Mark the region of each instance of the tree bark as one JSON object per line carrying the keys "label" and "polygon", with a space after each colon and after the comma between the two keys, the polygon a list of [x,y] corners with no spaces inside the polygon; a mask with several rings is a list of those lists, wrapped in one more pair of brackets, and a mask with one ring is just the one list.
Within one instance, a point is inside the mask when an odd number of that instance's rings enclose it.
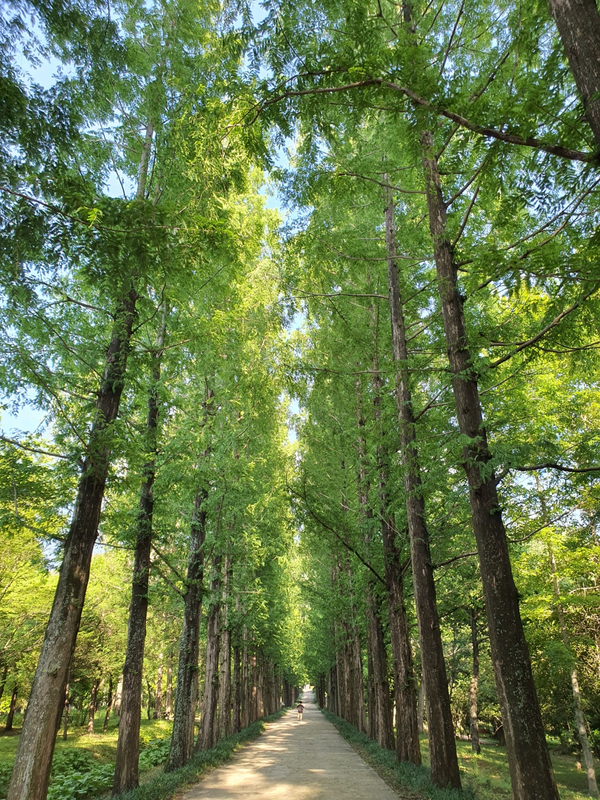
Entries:
{"label": "tree bark", "polygon": [[230,735],[232,730],[231,711],[231,631],[228,612],[229,594],[232,578],[232,567],[230,558],[226,555],[223,566],[223,585],[221,611],[221,630],[219,676],[219,697],[218,701],[219,713],[219,738],[224,738]]}
{"label": "tree bark", "polygon": [[157,678],[153,717],[155,719],[162,719],[163,695],[163,674],[164,670],[163,665],[163,655],[162,652],[159,656],[159,664],[157,672]]}
{"label": "tree bark", "polygon": [[[404,577],[400,551],[396,541],[397,534],[394,521],[388,511],[389,504],[388,493],[388,473],[382,443],[377,444],[377,461],[379,477],[379,496],[383,551],[384,557],[384,577],[386,585],[390,636],[393,660],[394,684],[394,697],[396,713],[396,754],[399,761],[405,761],[420,765],[421,759],[417,709],[416,686],[410,637],[404,598]],[[373,377],[372,381],[374,417],[378,433],[381,438],[381,400],[383,384],[377,361],[373,366]]]}
{"label": "tree bark", "polygon": [[4,663],[2,670],[2,676],[0,679],[0,701],[3,695],[6,684],[8,672],[8,665]]}
{"label": "tree bark", "polygon": [[165,704],[165,715],[167,719],[170,719],[173,712],[173,675],[172,664],[173,656],[171,647],[169,647],[167,658],[167,672],[166,681]]}
{"label": "tree bark", "polygon": [[236,644],[233,648],[233,709],[232,732],[237,733],[241,730],[242,726],[241,721],[241,699],[242,695],[241,674],[241,652],[240,647]]}
{"label": "tree bark", "polygon": [[[104,719],[103,728],[104,734],[107,730],[114,698],[113,689],[113,683],[112,676],[109,676],[109,682],[106,711]],[[67,685],[67,695],[68,693],[68,683]]]}
{"label": "tree bark", "polygon": [[187,587],[184,598],[184,616],[180,642],[172,737],[166,771],[171,771],[183,766],[190,760],[194,751],[194,733],[195,711],[197,696],[197,678],[199,655],[199,633],[202,599],[204,545],[206,529],[206,513],[204,502],[208,496],[208,492],[204,487],[196,492],[190,539],[190,549],[187,574]]}
{"label": "tree bark", "polygon": [[248,632],[246,627],[244,626],[242,637],[243,643],[242,650],[241,673],[241,698],[242,702],[241,709],[241,724],[243,729],[249,726],[250,720],[250,716],[249,709],[250,705],[249,670],[249,662],[247,641],[248,637]]}
{"label": "tree bark", "polygon": [[481,752],[478,724],[478,693],[479,671],[479,645],[477,629],[477,613],[471,606],[469,612],[472,646],[472,671],[469,694],[470,739],[471,737],[472,751],[478,754]]}
{"label": "tree bark", "polygon": [[[369,736],[385,749],[395,749],[394,737],[389,685],[387,675],[387,657],[382,626],[379,614],[381,605],[373,581],[370,577],[367,592],[367,631],[369,690],[368,718]],[[363,414],[360,380],[356,380],[359,467],[357,478],[357,489],[359,505],[365,530],[364,539],[368,546],[372,538],[373,514],[369,502],[370,487],[367,464],[367,447],[365,435],[365,420]]]}
{"label": "tree bark", "polygon": [[46,796],[49,780],[56,733],[61,715],[68,670],[78,633],[89,577],[91,560],[97,533],[111,453],[111,427],[117,416],[125,379],[127,358],[137,298],[134,288],[129,288],[117,310],[96,405],[96,412],[91,431],[71,524],[64,551],[57,588],[28,703],[28,710],[20,738],[6,800],[37,800]]}
{"label": "tree bark", "polygon": [[67,683],[65,689],[64,701],[63,710],[63,719],[62,721],[63,725],[62,736],[63,742],[67,740],[68,733],[69,717],[70,706],[69,697],[69,677],[67,677]]}
{"label": "tree bark", "polygon": [[423,734],[425,730],[425,685],[422,679],[419,685],[417,714],[418,724],[418,728],[419,734]]}
{"label": "tree bark", "polygon": [[153,526],[154,496],[160,403],[159,392],[162,353],[166,329],[166,311],[156,343],[152,366],[152,382],[148,397],[146,428],[146,450],[151,458],[144,464],[142,472],[144,476],[140,491],[130,605],[129,609],[127,645],[124,665],[121,701],[121,721],[119,726],[115,770],[112,789],[113,797],[136,788],[139,784],[139,735],[141,720],[141,697],[143,662],[144,658]]}
{"label": "tree bark", "polygon": [[582,96],[587,120],[590,125],[598,151],[600,151],[600,15],[596,0],[549,0],[550,11],[554,19],[576,84]]}
{"label": "tree bark", "polygon": [[93,735],[94,731],[94,720],[96,709],[98,690],[100,682],[99,678],[93,679],[93,682],[90,697],[90,701],[88,709],[88,716],[87,731],[88,735]]}
{"label": "tree bark", "polygon": [[504,724],[514,800],[558,799],[532,674],[528,649],[521,622],[517,592],[513,580],[506,536],[496,488],[496,478],[490,464],[491,457],[484,425],[476,375],[468,344],[462,300],[458,290],[456,265],[446,227],[446,212],[431,132],[422,130],[421,139],[430,231],[433,242],[439,293],[457,417],[461,435],[469,440],[463,451],[463,465],[468,480],[473,529],[477,544],[496,683]]}
{"label": "tree bark", "polygon": [[217,740],[217,710],[219,683],[219,633],[221,577],[221,556],[215,556],[212,563],[213,575],[211,583],[211,604],[207,619],[207,634],[204,699],[199,733],[195,750],[208,750],[213,747]]}
{"label": "tree bark", "polygon": [[14,717],[16,710],[16,705],[18,694],[18,685],[15,683],[13,687],[9,709],[5,725],[4,733],[7,733],[13,731],[13,725]]}
{"label": "tree bark", "polygon": [[416,435],[408,366],[408,352],[397,264],[393,194],[388,190],[385,217],[389,297],[392,331],[393,355],[396,366],[396,392],[408,527],[410,543],[415,602],[419,631],[423,675],[427,705],[431,777],[433,782],[440,787],[460,788],[461,784],[456,749],[434,581],[416,441]]}

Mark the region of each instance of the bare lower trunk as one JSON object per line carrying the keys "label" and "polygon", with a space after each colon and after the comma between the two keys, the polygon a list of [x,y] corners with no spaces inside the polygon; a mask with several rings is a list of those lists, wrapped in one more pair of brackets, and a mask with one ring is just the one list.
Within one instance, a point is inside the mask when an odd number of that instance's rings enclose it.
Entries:
{"label": "bare lower trunk", "polygon": [[196,746],[196,750],[208,750],[213,747],[217,740],[217,708],[219,684],[219,644],[220,596],[221,580],[220,576],[221,562],[221,556],[216,556],[213,560],[213,566],[214,576],[211,582],[211,604],[207,620],[207,635],[204,696],[199,734]]}
{"label": "bare lower trunk", "polygon": [[75,645],[88,583],[93,550],[96,539],[111,452],[111,427],[117,416],[126,373],[126,365],[137,297],[132,287],[124,297],[117,311],[96,406],[96,413],[90,436],[69,533],[65,545],[57,588],[28,703],[28,710],[20,738],[6,800],[39,800],[46,796],[49,780],[56,733],[62,709],[69,665]]}
{"label": "bare lower trunk", "polygon": [[373,716],[375,721],[373,733],[375,739],[382,748],[394,750],[395,745],[392,721],[392,710],[390,702],[390,689],[387,674],[387,659],[384,638],[384,633],[380,618],[380,603],[371,589],[367,598],[368,614],[368,639],[372,657],[373,705],[369,710],[369,714]]}
{"label": "bare lower trunk", "polygon": [[14,716],[16,711],[16,706],[18,694],[18,686],[16,683],[13,687],[10,704],[5,726],[4,732],[7,733],[12,731],[13,729]]}
{"label": "bare lower trunk", "polygon": [[256,663],[256,702],[255,719],[262,719],[264,715],[264,654],[261,652],[257,658]]}
{"label": "bare lower trunk", "polygon": [[92,686],[90,697],[90,701],[88,709],[88,714],[87,733],[92,736],[94,732],[94,720],[96,709],[98,690],[100,682],[100,679],[94,679]]}
{"label": "bare lower trunk", "polygon": [[[379,477],[379,489],[380,511],[384,560],[384,576],[386,585],[390,636],[393,660],[395,715],[396,719],[396,754],[399,761],[407,761],[417,765],[421,764],[420,744],[417,717],[416,682],[414,672],[412,651],[404,598],[404,577],[400,550],[397,543],[397,533],[393,519],[388,511],[388,474],[382,444],[377,445],[377,458]],[[381,436],[381,416],[380,405],[383,385],[377,362],[375,363],[373,374],[374,416],[378,431]]]}
{"label": "bare lower trunk", "polygon": [[247,728],[250,722],[249,705],[249,696],[250,692],[249,683],[249,660],[247,642],[248,632],[246,627],[243,628],[243,642],[241,668],[241,698],[242,702],[241,711],[241,722],[242,728]]}
{"label": "bare lower trunk", "polygon": [[156,720],[162,718],[163,696],[163,654],[161,653],[159,657],[159,664],[157,674],[157,680],[153,716]]}
{"label": "bare lower trunk", "polygon": [[419,685],[418,700],[418,728],[419,734],[423,734],[425,730],[425,685],[422,679]]}
{"label": "bare lower trunk", "polygon": [[224,738],[230,735],[232,726],[231,719],[231,630],[229,626],[228,597],[232,579],[232,568],[230,558],[225,556],[223,568],[223,586],[221,612],[221,634],[219,668],[219,696],[218,700],[219,714],[219,738]]}
{"label": "bare lower trunk", "polygon": [[144,480],[141,484],[132,581],[132,589],[129,611],[127,647],[122,676],[121,711],[112,793],[116,796],[138,787],[139,782],[138,766],[139,756],[139,735],[141,720],[141,699],[142,675],[145,646],[154,505],[154,486],[156,471],[155,454],[156,456],[160,404],[159,399],[160,361],[164,342],[166,322],[163,320],[162,328],[157,338],[157,349],[153,359],[152,382],[148,397],[148,407],[146,425],[146,447],[152,458],[143,465]]}
{"label": "bare lower trunk", "polygon": [[477,615],[474,609],[470,607],[469,612],[471,629],[472,649],[472,671],[469,694],[470,735],[472,747],[472,751],[478,754],[481,752],[478,725],[478,693],[479,671],[479,644],[477,630]]}
{"label": "bare lower trunk", "polygon": [[241,649],[236,645],[233,649],[233,709],[232,732],[237,733],[241,730],[242,726],[241,719],[241,699],[242,695],[241,664]]}
{"label": "bare lower trunk", "polygon": [[70,706],[69,699],[69,683],[67,682],[65,689],[64,705],[63,710],[63,719],[62,721],[63,725],[62,736],[63,742],[67,740],[68,733],[69,717]]}
{"label": "bare lower trunk", "polygon": [[402,303],[398,276],[393,196],[389,190],[385,214],[389,296],[392,331],[393,353],[396,369],[396,392],[408,527],[409,533],[415,602],[419,631],[423,676],[425,682],[428,717],[431,778],[435,784],[442,787],[461,788],[456,749],[437,604],[417,447],[408,362],[408,352]]}
{"label": "bare lower trunk", "polygon": [[166,681],[165,704],[165,715],[167,719],[170,719],[173,712],[173,676],[172,663],[173,657],[171,649],[169,648],[167,659],[167,672]]}
{"label": "bare lower trunk", "polygon": [[203,586],[203,550],[206,528],[206,512],[203,505],[208,495],[207,490],[203,488],[196,492],[190,540],[190,551],[187,575],[187,588],[184,599],[184,618],[180,641],[173,727],[169,757],[166,766],[166,771],[171,771],[185,765],[194,754],[194,733],[195,711],[197,696],[197,676],[199,657],[199,634]]}
{"label": "bare lower trunk", "polygon": [[[113,690],[113,683],[112,676],[109,676],[109,681],[106,712],[104,717],[103,730],[104,734],[108,729],[108,725],[113,704],[114,697]],[[68,684],[67,686],[67,695],[68,693]]]}
{"label": "bare lower trunk", "polygon": [[549,0],[550,10],[553,16],[576,84],[583,98],[585,114],[593,133],[597,149],[600,150],[600,15],[596,0]]}
{"label": "bare lower trunk", "polygon": [[439,293],[457,417],[461,435],[469,442],[463,449],[463,465],[468,480],[473,528],[477,544],[497,690],[504,724],[514,800],[550,800],[558,798],[532,675],[529,653],[522,626],[517,592],[513,579],[506,535],[496,488],[496,478],[489,464],[491,457],[483,421],[476,375],[468,345],[462,299],[457,287],[457,270],[446,226],[446,210],[441,191],[441,184],[431,133],[423,131],[421,138],[430,230],[433,242]]}
{"label": "bare lower trunk", "polygon": [[385,515],[382,523],[386,581],[391,642],[394,666],[394,694],[396,710],[396,753],[399,761],[407,761],[417,765],[421,764],[417,706],[416,687],[409,630],[404,600],[402,565],[395,541],[396,532],[391,519]]}
{"label": "bare lower trunk", "polygon": [[4,663],[2,670],[2,676],[0,679],[0,701],[3,695],[6,684],[8,672],[8,665]]}

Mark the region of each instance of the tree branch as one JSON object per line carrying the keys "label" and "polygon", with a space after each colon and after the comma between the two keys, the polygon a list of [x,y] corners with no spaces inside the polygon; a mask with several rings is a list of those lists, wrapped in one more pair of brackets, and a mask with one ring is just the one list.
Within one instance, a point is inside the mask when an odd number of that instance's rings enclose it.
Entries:
{"label": "tree branch", "polygon": [[66,460],[70,460],[70,457],[66,455],[26,445],[18,441],[6,437],[0,434],[0,441],[10,444],[22,449],[38,454]]}

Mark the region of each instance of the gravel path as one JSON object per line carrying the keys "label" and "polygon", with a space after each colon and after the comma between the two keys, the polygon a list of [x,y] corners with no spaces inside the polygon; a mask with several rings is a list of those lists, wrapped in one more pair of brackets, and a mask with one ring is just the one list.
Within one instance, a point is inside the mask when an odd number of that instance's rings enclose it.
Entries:
{"label": "gravel path", "polygon": [[303,722],[298,722],[296,711],[290,711],[279,720],[268,725],[264,734],[237,754],[229,763],[216,769],[191,790],[182,796],[182,800],[275,800],[398,800],[398,796],[360,757],[345,741],[307,696]]}

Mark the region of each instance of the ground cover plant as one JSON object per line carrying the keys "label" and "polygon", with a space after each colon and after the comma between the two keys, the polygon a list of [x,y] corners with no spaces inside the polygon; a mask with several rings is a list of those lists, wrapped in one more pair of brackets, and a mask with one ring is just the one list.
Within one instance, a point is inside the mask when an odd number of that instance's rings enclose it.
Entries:
{"label": "ground cover plant", "polygon": [[[153,768],[164,764],[169,754],[171,723],[161,720],[143,720],[141,727],[141,741],[139,765],[142,787],[124,795],[129,800],[169,800],[176,790],[199,779],[208,770],[226,762],[240,748],[261,734],[266,723],[281,718],[286,709],[282,710],[249,726],[245,729],[218,742],[214,748],[197,754],[191,763],[184,768],[166,775],[157,773]],[[58,740],[54,756],[48,796],[52,800],[77,800],[103,796],[111,786],[113,780],[117,740],[117,718],[106,734],[89,735],[85,732],[71,732],[67,742]],[[13,737],[0,737],[0,798],[4,799],[16,748]],[[151,779],[151,785],[145,785]]]}
{"label": "ground cover plant", "polygon": [[[425,736],[421,738],[423,766],[417,767],[409,763],[398,764],[391,751],[383,749],[375,742],[342,719],[326,710],[321,710],[326,718],[332,722],[342,735],[391,785],[403,790],[407,788],[421,796],[439,800],[450,800],[462,797],[489,800],[496,798],[510,799],[512,795],[506,748],[491,740],[484,743],[479,754],[473,752],[470,742],[458,740],[456,744],[464,791],[460,792],[453,790],[444,790],[432,785],[428,768],[429,754],[428,740]],[[561,800],[582,800],[587,796],[587,777],[574,756],[551,752],[551,758]]]}

